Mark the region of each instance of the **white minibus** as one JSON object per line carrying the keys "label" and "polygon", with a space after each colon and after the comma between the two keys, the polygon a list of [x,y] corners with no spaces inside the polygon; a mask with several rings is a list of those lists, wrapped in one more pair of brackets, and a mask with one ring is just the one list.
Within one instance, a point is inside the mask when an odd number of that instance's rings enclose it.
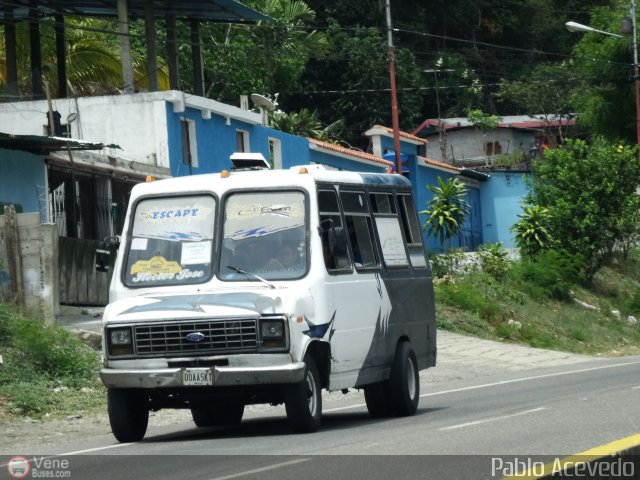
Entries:
{"label": "white minibus", "polygon": [[247,404],[285,404],[287,420],[295,432],[311,432],[320,428],[322,412],[322,390],[363,389],[369,414],[374,417],[414,415],[419,401],[419,371],[436,364],[436,328],[432,277],[409,181],[402,175],[335,171],[312,164],[283,170],[249,168],[142,183],[133,188],[110,284],[109,301],[103,316],[103,364],[100,375],[108,391],[108,412],[113,434],[121,442],[139,441],[145,436],[150,411],[166,408],[187,408],[198,427],[239,424]]}

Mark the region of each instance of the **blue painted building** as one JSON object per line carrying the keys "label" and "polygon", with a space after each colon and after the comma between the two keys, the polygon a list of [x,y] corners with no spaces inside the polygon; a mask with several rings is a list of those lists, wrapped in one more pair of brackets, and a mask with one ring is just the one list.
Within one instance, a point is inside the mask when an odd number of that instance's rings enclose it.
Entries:
{"label": "blue painted building", "polygon": [[[67,122],[61,125],[66,136],[74,139],[107,145],[97,153],[77,152],[72,159],[61,155],[50,155],[36,168],[20,167],[5,154],[0,163],[0,191],[6,194],[0,201],[22,203],[26,211],[40,211],[44,217],[53,209],[34,200],[35,194],[28,201],[21,196],[35,185],[47,185],[38,198],[49,201],[58,185],[80,185],[78,197],[101,198],[100,202],[87,202],[83,211],[85,226],[79,232],[93,231],[93,238],[116,233],[120,224],[111,216],[124,211],[131,186],[148,176],[183,176],[214,172],[231,168],[230,155],[235,152],[260,152],[277,169],[306,164],[321,164],[334,169],[373,172],[394,171],[393,130],[375,125],[364,134],[370,139],[370,148],[365,152],[281,132],[263,125],[263,114],[249,110],[246,104],[242,108],[175,91],[126,95],[54,100],[54,107]],[[403,174],[414,184],[417,211],[424,210],[433,194],[425,187],[437,184],[437,179],[458,178],[467,185],[471,214],[464,223],[460,236],[442,247],[461,247],[473,251],[480,243],[500,241],[506,246],[513,246],[510,227],[517,218],[525,188],[513,171],[510,177],[494,172],[487,174],[428,158],[426,152],[427,140],[405,132],[399,132]],[[46,100],[0,104],[0,124],[13,134],[42,136],[42,121],[48,109]],[[430,250],[439,251],[441,247],[438,240],[424,236]],[[82,178],[83,183],[71,181],[69,171]],[[26,181],[30,187],[17,188],[18,179]],[[61,235],[71,235],[67,228]],[[87,212],[93,205],[95,212]],[[32,112],[42,112],[41,117]]]}
{"label": "blue painted building", "polygon": [[46,189],[46,170],[43,156],[34,154],[27,151],[0,148],[0,179],[11,179],[11,181],[0,181],[0,215],[4,211],[3,206],[7,204],[14,204],[18,213],[27,212],[39,212],[43,218],[47,208]]}
{"label": "blue painted building", "polygon": [[510,228],[519,220],[518,216],[522,211],[522,201],[528,192],[527,173],[519,171],[491,171],[491,181],[487,182],[481,192],[480,199],[481,211],[483,222],[483,237],[484,243],[490,243],[501,242],[504,248],[515,248],[515,238]]}

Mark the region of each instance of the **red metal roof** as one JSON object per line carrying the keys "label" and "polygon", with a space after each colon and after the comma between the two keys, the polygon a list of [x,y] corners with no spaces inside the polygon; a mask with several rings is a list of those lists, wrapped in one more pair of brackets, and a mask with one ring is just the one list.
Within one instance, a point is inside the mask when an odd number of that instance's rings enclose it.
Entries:
{"label": "red metal roof", "polygon": [[386,166],[393,166],[394,163],[383,159],[374,155],[364,152],[347,148],[334,144],[317,140],[316,139],[308,138],[309,142],[317,145],[322,148],[340,153],[364,160],[380,164]]}
{"label": "red metal roof", "polygon": [[[399,131],[399,136],[408,139],[412,140],[416,142],[424,143],[428,143],[428,140],[403,131]],[[380,128],[385,130],[392,135],[393,133],[393,129],[391,128],[380,125],[375,125],[371,128]]]}
{"label": "red metal roof", "polygon": [[460,173],[463,169],[444,162],[434,160],[419,156],[418,159],[424,162],[425,164],[430,165],[449,170],[456,173]]}

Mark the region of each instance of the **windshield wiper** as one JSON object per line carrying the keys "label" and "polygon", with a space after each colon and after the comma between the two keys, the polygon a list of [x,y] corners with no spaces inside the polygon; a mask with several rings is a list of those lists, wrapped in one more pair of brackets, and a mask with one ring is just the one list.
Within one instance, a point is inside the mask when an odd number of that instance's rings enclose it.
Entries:
{"label": "windshield wiper", "polygon": [[251,272],[248,272],[235,266],[227,265],[226,268],[228,268],[236,272],[244,275],[258,280],[262,282],[269,287],[276,290],[276,286],[262,277],[258,276],[258,275]]}

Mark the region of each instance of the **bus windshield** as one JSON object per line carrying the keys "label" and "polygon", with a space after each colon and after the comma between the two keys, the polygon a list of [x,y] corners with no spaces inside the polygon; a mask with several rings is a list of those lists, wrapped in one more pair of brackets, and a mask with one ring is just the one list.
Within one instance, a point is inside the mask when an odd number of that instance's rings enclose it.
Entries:
{"label": "bus windshield", "polygon": [[279,280],[301,278],[307,270],[307,229],[306,196],[300,191],[254,191],[234,193],[227,198],[224,206],[223,247],[221,252],[219,277],[224,280]]}
{"label": "bus windshield", "polygon": [[202,283],[210,279],[212,272],[212,259],[215,217],[215,199],[208,195],[155,198],[148,198],[136,204],[124,275],[125,283],[131,286],[152,286]]}

